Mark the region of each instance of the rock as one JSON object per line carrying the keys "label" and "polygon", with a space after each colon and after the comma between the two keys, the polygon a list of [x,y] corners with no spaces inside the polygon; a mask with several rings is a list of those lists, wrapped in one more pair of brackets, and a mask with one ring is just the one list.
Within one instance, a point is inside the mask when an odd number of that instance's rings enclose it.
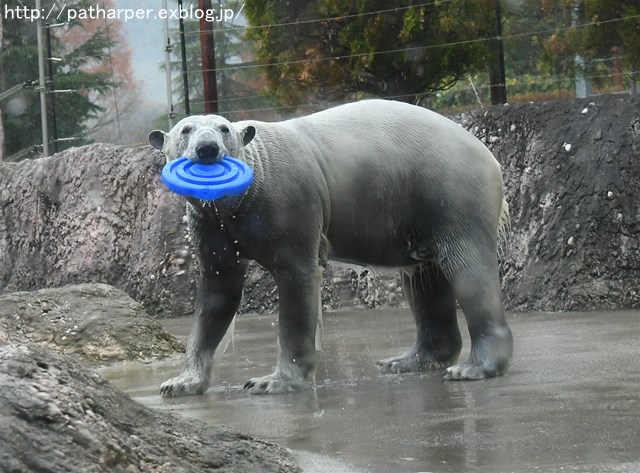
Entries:
{"label": "rock", "polygon": [[102,364],[113,361],[158,359],[184,352],[183,344],[163,329],[160,323],[149,316],[141,305],[119,290],[105,284],[83,284],[58,288],[52,288],[31,292],[18,292],[0,295],[0,341],[11,341],[15,343],[38,343],[61,353],[72,354],[91,364]]}
{"label": "rock", "polygon": [[17,472],[136,472],[193,473],[214,471],[225,472],[301,472],[287,450],[274,444],[220,427],[206,427],[194,420],[182,418],[165,411],[154,411],[140,405],[114,389],[108,381],[69,358],[35,345],[11,342],[0,345],[0,450],[0,471]]}
{"label": "rock", "polygon": [[[357,265],[334,262],[329,262],[324,271],[321,293],[323,310],[335,310],[343,308],[361,308],[408,307],[403,297],[398,297],[402,292],[401,280],[396,270],[391,268],[379,268],[373,269]],[[251,264],[248,270],[242,302],[238,313],[271,313],[278,310],[278,298],[276,285],[273,279],[266,271],[256,264]]]}
{"label": "rock", "polygon": [[[613,251],[622,247],[624,238],[640,239],[640,203],[633,192],[640,187],[640,96],[602,95],[588,104],[589,114],[580,114],[585,107],[581,99],[497,106],[452,118],[488,144],[503,167],[506,192],[511,211],[512,230],[502,266],[505,307],[512,310],[578,310],[640,308],[640,297],[635,289],[640,271],[640,252],[632,247],[624,257],[611,257]],[[151,315],[169,317],[192,313],[197,279],[197,265],[185,227],[184,200],[165,189],[158,178],[164,159],[158,151],[149,148],[129,148],[100,144],[67,150],[55,156],[18,163],[0,163],[0,291],[28,290],[84,282],[104,282],[119,288],[140,302]],[[322,305],[328,309],[355,306],[367,307],[401,303],[401,298],[391,297],[385,283],[397,277],[377,270],[363,277],[364,267],[347,268],[331,263],[325,271],[329,278],[323,284]],[[256,265],[250,267],[241,311],[272,311],[278,306],[273,280]],[[585,215],[589,215],[589,227],[580,233],[580,243],[564,254],[559,251]],[[332,276],[343,271],[342,280],[367,279],[361,284],[331,283]]]}
{"label": "rock", "polygon": [[150,147],[132,148],[103,144],[98,144],[69,149],[53,156],[14,163],[0,163],[0,289],[0,293],[91,282],[106,283],[119,288],[138,301],[153,315],[171,316],[191,314],[196,285],[190,281],[193,271],[179,272],[194,267],[192,259],[184,258],[185,264],[178,266],[173,260],[187,244],[184,200],[164,187],[159,176],[166,158]]}
{"label": "rock", "polygon": [[[637,124],[640,119],[640,96],[601,95],[589,103],[589,113],[581,117],[584,104],[578,100],[569,100],[495,107],[465,115],[467,130],[487,129],[489,133],[509,123],[516,124],[516,129],[490,148],[503,167],[506,193],[510,208],[512,228],[501,269],[505,307],[518,311],[608,310],[640,308],[640,297],[636,290],[640,269],[640,251],[625,245],[625,241],[638,241],[640,237],[640,202],[635,195],[635,189],[640,189],[640,162],[637,150],[640,142]],[[589,225],[583,225],[578,239],[568,240],[588,215]],[[559,147],[556,143],[571,143],[571,160],[566,160],[566,147]],[[575,244],[565,254],[560,249],[570,241]],[[537,196],[544,196],[545,206],[537,205]]]}

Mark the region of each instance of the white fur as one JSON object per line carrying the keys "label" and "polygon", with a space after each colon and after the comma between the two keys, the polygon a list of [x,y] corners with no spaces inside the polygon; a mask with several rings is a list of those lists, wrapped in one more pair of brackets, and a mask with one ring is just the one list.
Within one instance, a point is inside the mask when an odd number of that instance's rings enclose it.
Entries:
{"label": "white fur", "polygon": [[[203,142],[214,143],[220,156],[232,156],[245,161],[254,169],[254,183],[242,198],[242,207],[260,215],[265,241],[276,241],[296,247],[299,241],[308,241],[310,246],[297,254],[282,252],[275,256],[289,263],[300,263],[294,259],[300,257],[309,269],[308,259],[316,256],[321,264],[329,257],[373,265],[399,266],[412,275],[416,265],[434,264],[466,299],[465,315],[478,318],[488,317],[483,311],[471,316],[477,306],[497,308],[487,326],[504,323],[501,305],[496,255],[509,228],[508,206],[503,194],[501,169],[491,152],[464,128],[442,116],[423,108],[392,101],[370,100],[348,104],[304,117],[273,123],[246,121],[232,123],[219,115],[193,116],[183,119],[168,133],[153,131],[149,141],[172,159],[182,156],[195,160],[209,158],[212,153],[197,153]],[[300,336],[282,327],[283,340],[274,374],[251,379],[245,387],[252,392],[284,392],[306,388],[313,374],[310,360],[316,357],[307,347],[301,358],[293,359],[284,349]],[[209,358],[214,348],[204,345],[190,348],[183,375],[163,385],[163,392],[202,392],[208,383]],[[322,332],[320,296],[308,287],[293,287],[296,294],[311,294],[297,315],[317,324],[316,335]],[[491,357],[497,349],[483,348],[464,373],[452,377],[482,377],[498,364]],[[267,264],[274,259],[273,246],[260,246],[249,240],[250,257]],[[411,370],[430,360],[428,354],[423,354],[419,364],[409,353],[409,357],[389,361]],[[492,337],[485,346],[492,347],[494,338],[511,350],[510,337],[488,333],[475,337]],[[432,278],[432,273],[421,271],[420,277]],[[484,296],[476,286],[486,288]],[[291,313],[280,320],[291,320]],[[490,366],[483,368],[484,357]]]}

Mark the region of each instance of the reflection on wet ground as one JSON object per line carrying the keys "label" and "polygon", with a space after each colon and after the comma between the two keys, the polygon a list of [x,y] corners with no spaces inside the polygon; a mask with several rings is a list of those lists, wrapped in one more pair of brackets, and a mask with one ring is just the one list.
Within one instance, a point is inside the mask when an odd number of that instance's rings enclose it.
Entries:
{"label": "reflection on wet ground", "polygon": [[[617,312],[510,315],[509,320],[515,339],[514,359],[510,371],[502,378],[476,382],[444,382],[439,373],[380,376],[375,367],[376,360],[401,352],[411,345],[414,335],[411,314],[404,310],[325,313],[323,343],[315,389],[300,393],[264,396],[249,395],[241,388],[249,378],[270,373],[275,365],[276,316],[242,316],[236,323],[234,342],[217,360],[212,388],[205,395],[167,400],[159,397],[159,383],[181,371],[182,359],[146,364],[125,364],[103,370],[113,383],[146,405],[195,417],[212,424],[224,424],[252,435],[276,441],[294,450],[304,471],[333,472],[398,472],[623,471],[640,471],[640,312]],[[185,338],[190,327],[190,319],[175,319],[165,322],[170,332]],[[465,335],[462,357],[468,353],[469,339]]]}

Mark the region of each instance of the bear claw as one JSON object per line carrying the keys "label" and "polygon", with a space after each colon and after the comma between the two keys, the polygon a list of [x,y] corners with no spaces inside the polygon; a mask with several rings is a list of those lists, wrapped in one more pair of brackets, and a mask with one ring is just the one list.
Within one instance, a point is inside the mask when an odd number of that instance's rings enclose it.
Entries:
{"label": "bear claw", "polygon": [[160,393],[162,397],[177,397],[204,393],[208,386],[208,382],[205,380],[197,380],[191,377],[178,376],[170,379],[161,384]]}
{"label": "bear claw", "polygon": [[252,378],[244,385],[244,389],[248,391],[252,394],[268,394],[285,393],[299,391],[307,389],[309,386],[307,382],[300,380],[278,377],[271,375],[270,375],[259,378]]}
{"label": "bear claw", "polygon": [[498,376],[502,374],[497,368],[486,365],[485,366],[466,362],[468,363],[462,363],[449,367],[444,371],[443,376],[445,380],[463,381],[468,380],[477,380],[494,377]]}

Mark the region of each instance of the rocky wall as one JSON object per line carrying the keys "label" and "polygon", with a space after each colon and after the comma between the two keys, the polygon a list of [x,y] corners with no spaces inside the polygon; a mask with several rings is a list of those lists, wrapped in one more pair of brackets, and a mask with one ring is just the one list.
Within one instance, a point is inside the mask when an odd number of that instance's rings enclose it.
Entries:
{"label": "rocky wall", "polygon": [[[640,186],[640,98],[627,95],[607,95],[587,99],[497,106],[453,118],[487,144],[503,166],[506,194],[510,205],[512,230],[501,267],[505,308],[518,311],[640,308],[639,274],[640,266],[640,204],[636,193]],[[27,290],[85,282],[98,282],[114,285],[144,304],[147,311],[159,317],[190,314],[194,299],[197,271],[184,221],[184,201],[165,189],[158,176],[165,159],[149,147],[129,148],[98,144],[68,150],[55,156],[18,163],[0,163],[0,292]],[[326,309],[345,307],[369,308],[402,304],[399,278],[385,270],[329,265],[323,289],[323,304]],[[273,280],[254,264],[249,273],[242,307],[244,312],[273,311],[278,305]]]}

